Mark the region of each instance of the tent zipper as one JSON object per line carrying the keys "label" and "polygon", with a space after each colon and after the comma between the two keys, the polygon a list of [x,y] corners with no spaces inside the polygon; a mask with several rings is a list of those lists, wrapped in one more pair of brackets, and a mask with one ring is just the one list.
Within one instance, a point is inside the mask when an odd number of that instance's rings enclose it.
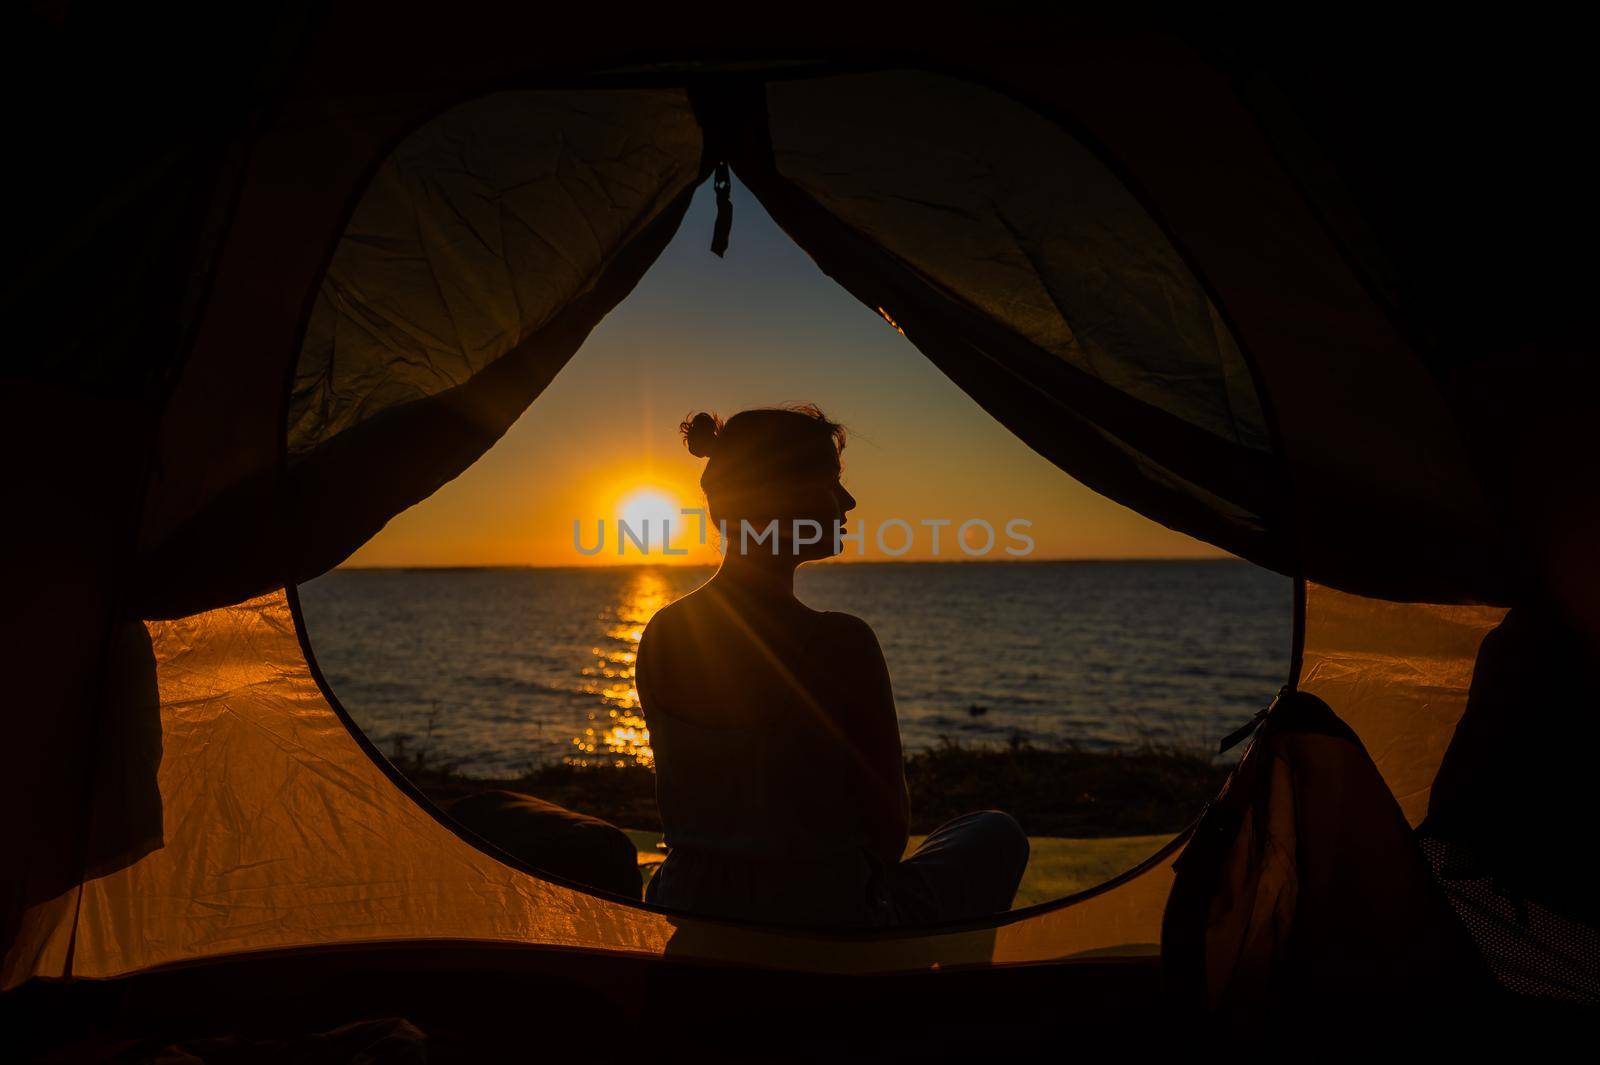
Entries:
{"label": "tent zipper", "polygon": [[731,179],[729,167],[726,162],[719,162],[715,165],[713,184],[716,201],[716,213],[712,241],[710,247],[711,252],[719,257],[723,256],[728,246],[732,222]]}

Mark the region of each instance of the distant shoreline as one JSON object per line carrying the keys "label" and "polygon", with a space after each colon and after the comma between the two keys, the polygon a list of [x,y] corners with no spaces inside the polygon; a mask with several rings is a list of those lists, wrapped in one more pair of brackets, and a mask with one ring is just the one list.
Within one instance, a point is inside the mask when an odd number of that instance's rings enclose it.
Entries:
{"label": "distant shoreline", "polygon": [[[908,560],[825,561],[811,564],[824,567],[1003,566],[1014,567],[1070,565],[1175,564],[1249,564],[1245,560],[1230,556],[1226,557],[1203,556],[1197,557],[1167,556],[1162,557],[1027,559],[964,558]],[[330,572],[386,572],[609,571],[648,568],[695,569],[714,569],[715,563],[668,563],[653,560],[618,564],[560,565],[507,564],[377,565],[340,565]]]}

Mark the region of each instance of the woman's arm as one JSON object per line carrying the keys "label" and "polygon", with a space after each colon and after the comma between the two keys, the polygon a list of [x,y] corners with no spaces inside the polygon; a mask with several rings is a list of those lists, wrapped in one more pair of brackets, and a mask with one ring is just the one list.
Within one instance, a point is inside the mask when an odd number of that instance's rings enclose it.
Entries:
{"label": "woman's arm", "polygon": [[859,754],[865,785],[863,799],[873,849],[888,862],[898,861],[904,855],[909,829],[909,800],[905,777],[903,750],[888,667],[875,633],[866,622],[849,615],[840,615],[841,653],[836,661],[844,696],[835,703],[841,728]]}

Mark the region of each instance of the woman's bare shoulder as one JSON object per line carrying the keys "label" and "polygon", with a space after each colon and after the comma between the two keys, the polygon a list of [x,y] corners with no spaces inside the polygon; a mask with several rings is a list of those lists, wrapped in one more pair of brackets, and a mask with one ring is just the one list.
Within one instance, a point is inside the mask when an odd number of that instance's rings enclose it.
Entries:
{"label": "woman's bare shoulder", "polygon": [[647,623],[641,636],[641,650],[645,643],[664,642],[677,632],[682,630],[689,617],[698,612],[696,605],[691,601],[696,593],[692,592],[655,611]]}
{"label": "woman's bare shoulder", "polygon": [[641,634],[635,660],[635,677],[642,691],[647,687],[660,694],[661,685],[670,675],[670,664],[682,658],[686,645],[685,635],[691,629],[687,619],[692,610],[685,604],[686,596],[658,610],[647,622]]}
{"label": "woman's bare shoulder", "polygon": [[836,611],[819,612],[819,624],[830,640],[847,650],[881,656],[881,651],[875,631],[864,619],[848,613]]}
{"label": "woman's bare shoulder", "polygon": [[701,586],[659,609],[647,623],[641,637],[640,654],[644,653],[647,645],[675,645],[691,631],[703,631],[707,628],[708,614],[711,610],[710,596],[705,586]]}

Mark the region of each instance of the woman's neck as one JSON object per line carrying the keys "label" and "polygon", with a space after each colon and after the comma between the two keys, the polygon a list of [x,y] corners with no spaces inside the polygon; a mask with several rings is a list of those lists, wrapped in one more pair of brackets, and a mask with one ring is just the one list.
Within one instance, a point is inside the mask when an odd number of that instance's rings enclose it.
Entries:
{"label": "woman's neck", "polygon": [[725,556],[713,580],[726,589],[765,599],[794,600],[794,574],[798,564],[794,559],[783,556],[753,558],[730,553]]}

